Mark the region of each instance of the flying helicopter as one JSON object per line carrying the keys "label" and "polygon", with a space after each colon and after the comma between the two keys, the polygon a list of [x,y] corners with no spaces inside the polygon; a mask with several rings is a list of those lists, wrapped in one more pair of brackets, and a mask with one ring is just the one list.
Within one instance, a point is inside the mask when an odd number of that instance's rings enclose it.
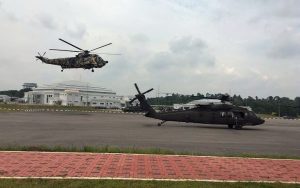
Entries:
{"label": "flying helicopter", "polygon": [[254,112],[246,108],[242,107],[236,106],[228,102],[229,100],[229,95],[222,95],[220,99],[221,102],[216,104],[212,103],[206,104],[201,104],[197,105],[193,108],[184,110],[186,109],[164,112],[156,112],[150,105],[146,99],[145,94],[151,92],[153,88],[141,93],[137,84],[135,83],[134,85],[138,93],[129,103],[131,103],[136,100],[140,101],[140,106],[142,110],[146,112],[145,116],[151,118],[162,120],[161,122],[156,125],[160,126],[169,121],[198,123],[209,124],[223,124],[227,125],[230,130],[234,128],[238,130],[247,125],[252,126],[263,124],[265,121],[257,116]]}
{"label": "flying helicopter", "polygon": [[64,69],[80,68],[87,69],[92,69],[92,72],[94,72],[94,68],[100,68],[107,64],[108,62],[109,61],[104,61],[98,54],[115,55],[119,55],[121,54],[105,53],[90,53],[92,52],[99,49],[107,46],[112,44],[113,43],[109,43],[93,49],[91,50],[84,50],[60,38],[59,39],[59,40],[79,50],[74,50],[54,49],[48,49],[50,50],[59,51],[74,52],[78,52],[78,53],[75,57],[59,58],[53,59],[49,59],[43,56],[47,53],[45,52],[42,56],[39,52],[38,54],[39,55],[35,57],[43,62],[43,63],[61,66],[62,70],[61,71],[62,73]]}

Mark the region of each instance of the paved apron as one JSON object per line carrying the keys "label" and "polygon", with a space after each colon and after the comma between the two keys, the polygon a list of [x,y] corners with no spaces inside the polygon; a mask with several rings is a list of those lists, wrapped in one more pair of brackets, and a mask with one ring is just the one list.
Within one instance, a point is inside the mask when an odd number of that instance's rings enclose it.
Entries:
{"label": "paved apron", "polygon": [[236,181],[273,182],[300,183],[300,160],[278,159],[263,159],[249,158],[227,157],[193,156],[164,155],[130,154],[106,154],[50,152],[0,152],[0,178],[67,178],[90,179],[140,179],[145,180],[149,179],[166,180],[184,180],[207,181]]}

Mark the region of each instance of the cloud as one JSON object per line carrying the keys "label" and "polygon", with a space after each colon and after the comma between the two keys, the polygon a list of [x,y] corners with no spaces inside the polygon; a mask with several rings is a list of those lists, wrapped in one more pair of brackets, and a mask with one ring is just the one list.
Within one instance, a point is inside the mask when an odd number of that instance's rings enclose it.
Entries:
{"label": "cloud", "polygon": [[187,0],[183,1],[179,0],[169,0],[169,2],[174,3],[175,3],[180,6],[190,9],[195,9],[202,6],[207,6],[207,3],[205,1],[197,0]]}
{"label": "cloud", "polygon": [[2,1],[0,1],[0,15],[1,17],[1,12],[5,17],[6,18],[10,21],[15,22],[19,21],[19,20],[15,13],[12,12],[6,9],[5,8],[3,5]]}
{"label": "cloud", "polygon": [[254,1],[251,3],[247,3],[243,5],[247,6],[248,4],[249,8],[250,8],[254,9],[256,14],[253,14],[251,18],[249,19],[249,23],[254,23],[266,21],[280,22],[283,20],[295,20],[300,18],[300,12],[298,7],[300,7],[300,1],[296,0],[287,0],[283,1],[279,0],[266,0],[264,1],[260,0],[256,0],[258,1]]}
{"label": "cloud", "polygon": [[183,70],[187,69],[188,70],[198,68],[210,67],[214,66],[215,62],[214,58],[209,52],[207,44],[202,40],[198,38],[194,38],[190,36],[185,36],[183,37],[177,37],[169,42],[169,47],[168,51],[162,51],[157,53],[153,55],[148,65],[153,71],[158,71]]}
{"label": "cloud", "polygon": [[64,28],[67,33],[67,35],[69,35],[74,38],[78,39],[82,39],[85,35],[87,32],[86,25],[81,23],[74,23],[76,24],[72,24],[68,25]]}
{"label": "cloud", "polygon": [[[131,83],[138,82],[145,88],[160,86],[165,92],[176,92],[189,94],[199,92],[227,92],[231,90],[244,96],[253,95],[261,96],[270,95],[281,95],[293,97],[300,93],[298,83],[295,79],[298,75],[300,70],[299,61],[299,40],[300,22],[298,9],[300,1],[286,0],[255,0],[251,1],[235,0],[218,1],[194,0],[181,1],[177,0],[156,0],[150,2],[146,0],[133,0],[126,3],[122,0],[102,1],[93,0],[88,2],[65,0],[42,1],[30,0],[24,1],[12,0],[6,1],[0,0],[0,20],[3,27],[0,32],[0,49],[2,53],[0,63],[1,81],[0,90],[21,87],[22,82],[28,82],[49,83],[81,78],[85,81],[106,87],[115,90],[119,95],[136,93]],[[110,56],[100,55],[110,63],[92,73],[88,70],[65,70],[62,74],[59,67],[36,62],[34,57],[37,51],[43,52],[50,48],[68,48],[69,46],[58,41],[60,37],[85,49],[96,47],[109,42],[114,43],[107,48],[102,49],[96,52],[122,53],[122,56]],[[60,57],[71,57],[76,54],[47,51],[47,57],[51,58]],[[256,22],[248,23],[252,18],[258,18]],[[250,71],[254,67],[257,73]]]}
{"label": "cloud", "polygon": [[39,14],[41,15],[37,15],[39,23],[44,27],[48,29],[49,29],[53,30],[58,28],[58,24],[54,19],[53,17],[47,14]]}
{"label": "cloud", "polygon": [[169,46],[170,46],[170,50],[174,53],[184,53],[193,51],[197,51],[198,53],[202,53],[203,50],[207,48],[207,46],[204,41],[198,38],[193,38],[189,36],[184,37],[177,38],[174,40],[170,41]]}
{"label": "cloud", "polygon": [[277,58],[284,59],[298,57],[300,56],[300,38],[294,38],[289,36],[285,36],[283,37],[277,38],[273,41],[269,43],[271,43],[271,45],[267,52],[267,55],[272,58]]}
{"label": "cloud", "polygon": [[149,37],[141,33],[137,33],[139,34],[135,34],[131,36],[130,35],[131,42],[138,43],[147,43],[149,41]]}

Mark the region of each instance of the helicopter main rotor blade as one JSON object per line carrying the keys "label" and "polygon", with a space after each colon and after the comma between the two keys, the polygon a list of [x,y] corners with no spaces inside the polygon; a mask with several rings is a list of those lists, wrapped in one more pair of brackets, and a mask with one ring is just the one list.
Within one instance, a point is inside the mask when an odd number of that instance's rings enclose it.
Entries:
{"label": "helicopter main rotor blade", "polygon": [[60,38],[59,39],[59,40],[68,44],[82,51],[85,51],[80,48],[64,40]]}
{"label": "helicopter main rotor blade", "polygon": [[94,54],[98,54],[111,55],[121,55],[123,54],[115,53],[92,53]]}
{"label": "helicopter main rotor blade", "polygon": [[145,94],[152,91],[154,89],[152,88],[142,93],[143,96]]}
{"label": "helicopter main rotor blade", "polygon": [[113,43],[109,43],[107,44],[106,44],[102,46],[98,47],[94,49],[90,50],[90,52],[96,50],[100,48],[102,48],[106,46],[111,45]]}
{"label": "helicopter main rotor blade", "polygon": [[137,99],[136,97],[134,98],[128,102],[131,104]]}
{"label": "helicopter main rotor blade", "polygon": [[83,52],[81,51],[70,50],[56,49],[48,49],[51,50],[58,51],[62,51],[75,52]]}
{"label": "helicopter main rotor blade", "polygon": [[135,84],[134,83],[135,87],[139,94],[141,94],[141,93],[136,83]]}

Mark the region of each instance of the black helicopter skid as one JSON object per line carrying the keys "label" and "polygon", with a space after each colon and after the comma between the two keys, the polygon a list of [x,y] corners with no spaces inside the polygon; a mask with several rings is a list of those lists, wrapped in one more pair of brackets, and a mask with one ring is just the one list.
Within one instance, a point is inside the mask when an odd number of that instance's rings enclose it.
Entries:
{"label": "black helicopter skid", "polygon": [[161,126],[165,123],[168,122],[164,120],[164,121],[161,122],[157,124],[157,126]]}

